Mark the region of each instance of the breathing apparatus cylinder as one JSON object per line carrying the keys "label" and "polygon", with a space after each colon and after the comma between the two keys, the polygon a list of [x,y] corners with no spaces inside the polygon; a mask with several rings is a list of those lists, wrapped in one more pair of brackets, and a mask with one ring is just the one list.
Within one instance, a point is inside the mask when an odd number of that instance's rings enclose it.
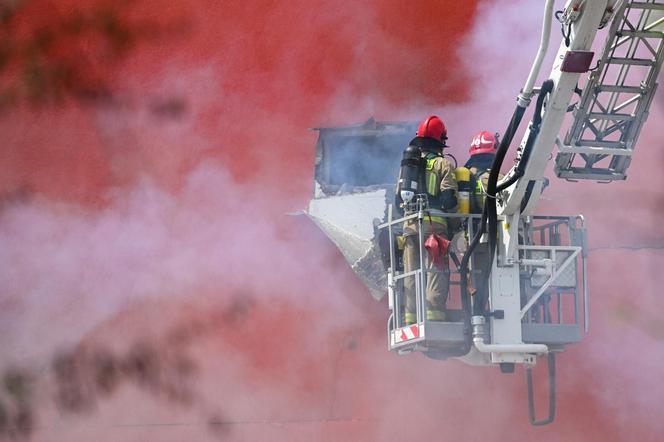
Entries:
{"label": "breathing apparatus cylinder", "polygon": [[399,194],[404,204],[409,204],[418,192],[420,177],[420,170],[422,166],[421,150],[418,146],[408,145],[404,151],[401,163],[400,177],[398,185],[399,190]]}
{"label": "breathing apparatus cylinder", "polygon": [[469,214],[470,210],[470,170],[465,167],[459,167],[455,169],[455,176],[457,181],[458,187],[458,191],[457,196],[458,206],[457,213]]}

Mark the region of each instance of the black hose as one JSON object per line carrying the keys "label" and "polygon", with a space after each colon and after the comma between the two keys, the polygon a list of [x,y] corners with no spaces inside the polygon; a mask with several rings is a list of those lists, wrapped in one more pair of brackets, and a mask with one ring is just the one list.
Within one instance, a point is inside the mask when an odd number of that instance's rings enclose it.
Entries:
{"label": "black hose", "polygon": [[517,169],[515,172],[507,181],[501,182],[501,184],[497,185],[497,189],[496,187],[497,192],[504,190],[509,187],[517,181],[522,176],[522,172],[521,172]]}
{"label": "black hose", "polygon": [[[485,198],[485,202],[480,223],[477,231],[471,241],[461,261],[460,272],[460,285],[462,304],[464,311],[464,315],[468,322],[468,329],[470,329],[470,317],[471,313],[470,304],[470,296],[467,285],[468,265],[473,252],[479,242],[481,237],[486,231],[488,215],[488,200],[491,198]],[[511,142],[525,111],[525,107],[517,106],[499,147],[498,152],[503,151],[502,156],[504,159],[504,152]],[[486,279],[481,284],[477,291],[472,314],[482,314],[484,305],[487,297],[485,288],[488,281],[488,273],[492,267],[490,261],[485,268],[481,269],[482,275],[486,275]],[[500,169],[494,169],[496,163],[496,157],[492,165],[492,171]],[[469,332],[467,338],[469,343],[471,338]]]}
{"label": "black hose", "polygon": [[516,182],[525,172],[525,168],[527,164],[535,141],[539,132],[541,121],[541,111],[543,107],[543,101],[545,96],[550,93],[553,87],[553,80],[548,79],[542,85],[541,91],[537,98],[535,111],[531,125],[529,135],[520,160],[512,176],[506,181],[500,183],[496,188],[496,193],[506,189]]}
{"label": "black hose", "polygon": [[457,269],[457,271],[460,267],[460,262],[458,257],[456,254],[456,253],[451,252],[450,255],[450,257],[454,263]]}
{"label": "black hose", "polygon": [[[548,79],[543,84],[537,99],[533,120],[531,124],[529,136],[523,151],[521,159],[512,178],[499,187],[497,183],[499,172],[514,134],[525,112],[525,107],[517,106],[512,119],[492,164],[487,185],[487,196],[485,200],[487,210],[489,245],[489,259],[487,260],[482,287],[487,287],[491,269],[497,246],[497,235],[498,227],[496,197],[498,190],[506,188],[509,181],[515,182],[523,175],[538,134],[542,119],[542,110],[545,96],[553,90],[553,80]],[[480,314],[484,314],[488,297],[488,290],[484,290],[476,301],[480,304],[476,310]]]}
{"label": "black hose", "polygon": [[456,158],[456,157],[449,153],[445,153],[444,156],[447,157],[451,157],[453,159],[454,163],[454,168],[456,169],[458,166],[458,162]]}
{"label": "black hose", "polygon": [[[554,81],[548,78],[543,84],[539,95],[537,99],[536,106],[530,129],[529,135],[516,171],[517,175],[521,177],[525,174],[525,170],[532,152],[533,147],[540,133],[542,118],[542,112],[545,97],[553,91]],[[520,211],[523,212],[527,205],[534,188],[535,181],[529,181],[524,197],[521,203]]]}
{"label": "black hose", "polygon": [[521,203],[520,210],[522,212],[524,212],[527,206],[533,191],[536,181],[532,180],[530,181],[529,181],[523,198]]}
{"label": "black hose", "polygon": [[[460,289],[462,306],[464,323],[464,345],[459,356],[465,356],[470,350],[472,346],[471,310],[470,297],[468,290],[468,266],[471,255],[473,251],[476,247],[485,229],[486,223],[486,205],[485,205],[479,227],[478,232],[476,232],[458,267],[460,275]],[[470,219],[469,222],[472,223],[474,219]]]}
{"label": "black hose", "polygon": [[497,211],[495,198],[497,191],[497,183],[498,175],[507,151],[525,113],[526,107],[517,105],[509,124],[505,132],[491,167],[487,187],[487,193],[484,210],[488,225],[483,225],[476,235],[482,236],[480,232],[486,229],[489,234],[489,257],[482,271],[483,279],[480,290],[476,294],[473,312],[477,315],[484,315],[486,308],[486,304],[488,297],[488,283],[496,247],[497,235]]}
{"label": "black hose", "polygon": [[[470,258],[480,239],[486,230],[486,221],[487,219],[486,208],[485,204],[483,211],[478,230],[473,237],[467,249],[462,258],[459,269],[460,273],[460,286],[462,305],[464,312],[464,319],[468,319],[468,328],[470,332],[470,317],[471,313],[470,298],[468,291],[468,266]],[[468,336],[470,342],[470,333]]]}
{"label": "black hose", "polygon": [[543,83],[539,94],[537,100],[532,122],[531,121],[529,136],[528,138],[517,167],[517,172],[519,176],[523,176],[534,146],[536,140],[540,132],[542,117],[542,111],[544,104],[544,99],[553,89],[554,84],[553,80],[549,79]]}

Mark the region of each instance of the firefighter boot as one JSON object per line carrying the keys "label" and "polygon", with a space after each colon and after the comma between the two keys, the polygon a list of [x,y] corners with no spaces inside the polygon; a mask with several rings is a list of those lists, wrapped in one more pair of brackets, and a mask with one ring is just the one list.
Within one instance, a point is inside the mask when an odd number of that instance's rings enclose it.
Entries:
{"label": "firefighter boot", "polygon": [[445,321],[447,320],[447,316],[445,311],[441,310],[427,310],[427,320],[432,321]]}
{"label": "firefighter boot", "polygon": [[417,322],[417,316],[415,312],[406,312],[405,315],[404,319],[404,323],[405,325],[409,325],[413,324]]}

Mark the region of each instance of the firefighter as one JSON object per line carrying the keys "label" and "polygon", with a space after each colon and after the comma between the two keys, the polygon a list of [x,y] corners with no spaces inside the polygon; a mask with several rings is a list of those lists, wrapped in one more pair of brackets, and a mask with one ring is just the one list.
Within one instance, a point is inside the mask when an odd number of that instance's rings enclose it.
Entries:
{"label": "firefighter", "polygon": [[[425,293],[426,297],[426,315],[428,320],[446,321],[445,304],[448,296],[449,282],[449,267],[447,263],[448,257],[443,243],[448,240],[454,227],[452,219],[444,217],[444,212],[455,212],[457,207],[457,185],[454,173],[454,167],[443,155],[443,150],[446,146],[447,132],[443,122],[438,116],[432,115],[422,121],[418,128],[416,135],[404,152],[404,159],[407,152],[417,152],[419,157],[419,171],[415,192],[404,198],[400,196],[408,193],[403,191],[407,185],[403,179],[405,175],[404,160],[397,189],[397,198],[406,203],[411,202],[410,211],[407,203],[405,209],[406,216],[413,212],[412,203],[415,199],[410,200],[415,193],[426,194],[429,206],[422,223],[423,237],[426,241],[427,248],[433,238],[437,240],[435,250],[428,249],[424,252],[426,269],[435,271],[427,273]],[[403,259],[405,273],[420,268],[420,249],[417,219],[410,219],[404,225],[405,246]],[[416,311],[415,277],[409,277],[404,279],[405,307],[405,324],[411,324],[417,322]]]}
{"label": "firefighter", "polygon": [[[490,170],[499,145],[499,134],[487,131],[480,131],[474,137],[471,142],[469,149],[470,156],[464,167],[470,171],[470,205],[470,213],[477,214],[481,214],[483,209]],[[487,241],[482,237],[473,254],[472,267],[473,271],[472,276],[473,286],[477,289],[482,276],[480,272],[488,265],[488,255],[489,253]],[[474,233],[479,226],[479,222],[473,223]],[[501,174],[498,179],[502,178]]]}
{"label": "firefighter", "polygon": [[499,134],[486,131],[479,131],[472,140],[470,145],[469,152],[470,156],[465,166],[471,172],[470,205],[470,212],[476,214],[481,213],[484,205],[484,200],[491,166],[498,148],[499,142]]}

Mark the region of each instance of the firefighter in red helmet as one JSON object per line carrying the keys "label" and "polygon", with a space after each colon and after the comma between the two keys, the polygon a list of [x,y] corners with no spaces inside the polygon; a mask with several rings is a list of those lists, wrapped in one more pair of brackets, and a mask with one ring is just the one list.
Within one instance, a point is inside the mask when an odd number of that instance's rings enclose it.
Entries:
{"label": "firefighter in red helmet", "polygon": [[[445,265],[448,258],[444,244],[454,232],[453,220],[445,216],[446,212],[455,212],[457,207],[457,183],[455,177],[453,164],[444,157],[443,150],[446,146],[447,132],[443,122],[438,116],[432,115],[423,120],[419,126],[416,135],[404,152],[404,158],[397,188],[397,199],[404,206],[407,216],[412,208],[413,197],[417,194],[425,194],[428,200],[429,208],[422,223],[423,238],[427,239],[426,246],[433,237],[440,241],[440,248],[436,247],[436,252],[425,253],[425,265],[428,270],[425,290],[427,320],[442,321],[447,319],[445,306],[448,295],[449,283],[449,266]],[[410,219],[404,225],[404,233],[405,243],[403,259],[405,273],[420,268],[420,249],[417,219]],[[404,278],[405,310],[405,324],[411,324],[417,321],[416,312],[415,277]],[[404,166],[407,152],[415,153],[417,160],[417,167],[411,169],[418,172],[416,178],[406,178],[407,172]],[[411,190],[409,183],[415,184]]]}

